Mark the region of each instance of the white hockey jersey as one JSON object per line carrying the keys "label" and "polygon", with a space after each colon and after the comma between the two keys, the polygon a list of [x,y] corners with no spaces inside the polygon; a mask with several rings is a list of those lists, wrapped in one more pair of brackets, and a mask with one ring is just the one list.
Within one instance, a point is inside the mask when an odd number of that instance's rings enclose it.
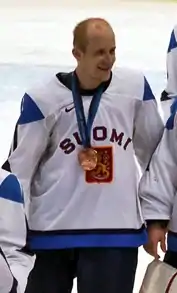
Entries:
{"label": "white hockey jersey", "polygon": [[173,106],[173,110],[171,115],[167,122],[162,139],[153,156],[150,165],[149,170],[143,176],[140,182],[140,186],[139,193],[141,200],[143,215],[146,220],[165,220],[169,221],[168,245],[168,249],[177,251],[177,100]]}
{"label": "white hockey jersey", "polygon": [[166,63],[167,65],[167,85],[161,96],[161,102],[162,108],[164,115],[165,124],[170,115],[170,107],[174,100],[177,96],[177,24],[172,31],[171,34],[170,41],[168,47]]}
{"label": "white hockey jersey", "polygon": [[[9,173],[4,170],[0,170],[0,248],[0,293],[6,292],[7,293],[12,292],[16,292],[23,293],[25,289],[28,275],[33,265],[33,261],[32,257],[22,252],[22,248],[26,246],[26,223],[24,211],[24,201],[20,186],[18,181],[14,175]],[[16,280],[18,285],[17,287],[17,291],[15,290]],[[9,290],[11,287],[12,291]]]}
{"label": "white hockey jersey", "polygon": [[[136,155],[143,172],[147,167],[150,159],[161,137],[164,128],[157,109],[157,104],[147,81],[141,73],[123,69],[117,69],[113,74],[102,96],[100,104],[92,129],[91,142],[92,146],[107,151],[104,155],[104,162],[98,164],[99,169],[88,174],[85,174],[78,162],[78,153],[82,148],[73,102],[73,98],[70,86],[72,74],[57,74],[48,83],[28,91],[23,98],[21,115],[16,126],[10,157],[3,167],[10,170],[16,174],[22,183],[26,199],[30,199],[30,208],[28,220],[31,232],[30,237],[31,249],[52,249],[73,247],[96,246],[139,246],[146,241],[146,233],[143,226],[143,222],[138,194],[138,188],[139,176],[135,158]],[[81,91],[85,112],[87,117],[93,91]]]}
{"label": "white hockey jersey", "polygon": [[167,84],[166,91],[169,97],[173,97],[177,95],[177,25],[176,25],[173,30],[171,34],[170,40],[168,48],[167,57]]}

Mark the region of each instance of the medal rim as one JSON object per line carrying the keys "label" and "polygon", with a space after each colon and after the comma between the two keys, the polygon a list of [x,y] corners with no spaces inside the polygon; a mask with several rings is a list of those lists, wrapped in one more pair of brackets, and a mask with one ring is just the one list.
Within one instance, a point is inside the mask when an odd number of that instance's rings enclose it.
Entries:
{"label": "medal rim", "polygon": [[[91,171],[95,169],[97,165],[98,160],[97,156],[98,152],[92,147],[88,148],[85,148],[81,150],[78,154],[78,158],[80,166],[82,167],[84,171]],[[82,161],[79,157],[82,153],[86,155],[85,156],[87,157],[87,153],[88,153],[91,152],[91,153],[92,154],[88,155],[88,159],[86,158],[85,161],[86,162],[87,159],[88,161],[88,165],[89,165],[89,157],[93,157],[93,160],[90,160],[93,164],[94,162],[94,166],[89,168],[89,166],[88,167],[84,167],[84,160]],[[87,166],[87,163],[85,163],[86,164]]]}

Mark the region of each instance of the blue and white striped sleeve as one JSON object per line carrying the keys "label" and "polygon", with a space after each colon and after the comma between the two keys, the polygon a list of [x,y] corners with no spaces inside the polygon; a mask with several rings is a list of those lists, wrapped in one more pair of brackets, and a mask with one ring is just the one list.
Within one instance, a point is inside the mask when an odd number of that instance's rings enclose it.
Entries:
{"label": "blue and white striped sleeve", "polygon": [[12,274],[18,283],[18,287],[23,291],[19,291],[23,293],[27,282],[27,278],[31,269],[33,265],[33,257],[23,252],[23,248],[26,246],[27,232],[25,213],[23,195],[21,187],[15,175],[9,174],[3,170],[1,170],[0,177],[1,181],[0,188],[0,247],[2,248]]}
{"label": "blue and white striped sleeve", "polygon": [[172,112],[170,117],[167,122],[162,138],[152,158],[149,168],[149,170],[145,172],[142,178],[140,183],[139,194],[141,201],[143,215],[145,220],[169,220],[171,217],[174,199],[175,194],[176,196],[177,184],[177,154],[176,150],[177,142],[177,102],[176,104],[176,110]]}
{"label": "blue and white striped sleeve", "polygon": [[3,164],[2,168],[16,175],[23,187],[25,202],[28,202],[30,196],[29,192],[30,188],[30,183],[36,168],[43,153],[47,145],[48,141],[48,130],[46,124],[45,116],[39,106],[38,101],[32,97],[32,95],[26,93],[23,98],[21,108],[21,113],[16,125],[14,135],[8,160]]}
{"label": "blue and white striped sleeve", "polygon": [[170,40],[167,53],[167,86],[165,91],[169,97],[174,98],[172,97],[177,96],[177,26],[175,26],[171,33]]}
{"label": "blue and white striped sleeve", "polygon": [[150,160],[162,136],[164,128],[164,125],[160,115],[157,103],[150,86],[146,78],[144,76],[143,85],[142,96],[141,100],[137,101],[135,112],[134,128],[133,143],[134,147],[136,156],[143,172],[148,166]]}

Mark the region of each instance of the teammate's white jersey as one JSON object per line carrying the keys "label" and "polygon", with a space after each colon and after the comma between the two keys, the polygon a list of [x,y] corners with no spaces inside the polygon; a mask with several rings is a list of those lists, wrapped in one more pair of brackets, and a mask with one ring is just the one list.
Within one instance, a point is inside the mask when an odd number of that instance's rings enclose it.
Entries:
{"label": "teammate's white jersey", "polygon": [[[33,263],[32,257],[24,253],[23,249],[26,245],[26,223],[24,211],[24,201],[20,185],[15,175],[11,174],[4,170],[0,170],[0,293],[6,292],[7,293],[11,292],[15,292],[23,293],[26,285],[28,275],[32,267]],[[16,280],[18,284],[17,291],[15,289],[15,284]],[[10,287],[12,291],[9,290]]]}
{"label": "teammate's white jersey", "polygon": [[[78,162],[78,153],[82,148],[76,117],[71,88],[72,73],[64,75],[58,74],[52,78],[50,82],[27,92],[23,98],[21,115],[17,123],[10,157],[3,167],[10,170],[16,174],[22,183],[26,199],[30,198],[29,226],[31,230],[30,239],[32,248],[36,249],[41,248],[53,249],[58,248],[92,246],[138,246],[146,241],[146,234],[143,227],[143,222],[138,194],[138,188],[139,176],[135,160],[136,155],[143,172],[147,167],[150,159],[161,137],[163,130],[163,124],[159,115],[155,98],[146,79],[141,73],[124,69],[117,69],[113,74],[103,93],[98,111],[92,128],[91,143],[93,147],[101,147],[101,150],[106,152],[104,156],[105,161],[98,164],[98,169],[86,175]],[[93,91],[82,91],[84,108],[87,117]],[[105,178],[110,179],[104,183]]]}
{"label": "teammate's white jersey", "polygon": [[177,96],[177,25],[176,25],[173,30],[171,34],[171,36],[168,49],[167,58],[167,84],[166,91],[169,97],[172,97]]}
{"label": "teammate's white jersey", "polygon": [[149,171],[146,172],[142,178],[140,184],[140,196],[142,204],[144,218],[150,220],[170,220],[169,229],[170,231],[168,235],[168,245],[169,249],[177,251],[177,101],[173,106],[172,113],[170,117],[167,122],[162,139],[153,156],[150,164]]}
{"label": "teammate's white jersey", "polygon": [[169,249],[177,251],[177,200],[176,191],[177,166],[176,155],[177,131],[176,123],[177,95],[177,24],[172,31],[168,48],[167,57],[167,85],[161,97],[161,103],[164,116],[164,122],[167,123],[163,138],[153,157],[150,167],[150,171],[142,178],[140,192],[141,198],[142,196],[143,213],[146,219],[164,219],[169,220],[172,214],[172,219],[170,222],[170,231],[168,235],[168,245]]}
{"label": "teammate's white jersey", "polygon": [[164,120],[165,124],[170,115],[170,107],[172,103],[173,103],[175,98],[177,98],[177,24],[172,31],[171,33],[170,40],[168,47],[166,63],[167,65],[167,84],[165,89],[162,94],[161,99],[161,103],[164,116]]}

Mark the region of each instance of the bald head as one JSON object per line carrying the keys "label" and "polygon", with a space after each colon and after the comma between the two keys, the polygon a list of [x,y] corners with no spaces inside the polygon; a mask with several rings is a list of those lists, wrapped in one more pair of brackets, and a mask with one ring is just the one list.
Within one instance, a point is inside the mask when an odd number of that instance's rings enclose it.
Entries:
{"label": "bald head", "polygon": [[109,23],[105,20],[101,18],[89,18],[79,23],[75,28],[73,34],[74,35],[73,46],[74,46],[72,51],[73,55],[77,62],[77,66],[76,71],[80,82],[83,88],[94,88],[98,86],[101,82],[106,81],[110,78],[111,70],[116,58],[115,55],[116,44],[115,43],[115,36],[113,31]]}
{"label": "bald head", "polygon": [[74,48],[77,48],[83,51],[84,52],[89,42],[90,41],[103,35],[109,35],[114,36],[114,33],[112,28],[110,24],[105,20],[101,18],[89,18],[85,20],[84,20],[76,25],[76,26],[73,32],[73,44]]}

